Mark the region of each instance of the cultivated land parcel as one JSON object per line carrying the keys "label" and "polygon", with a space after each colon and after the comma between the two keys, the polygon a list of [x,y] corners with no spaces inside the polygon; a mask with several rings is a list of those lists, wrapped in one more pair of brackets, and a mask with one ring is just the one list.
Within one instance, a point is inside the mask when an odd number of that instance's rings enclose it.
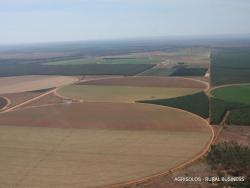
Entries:
{"label": "cultivated land parcel", "polygon": [[[62,97],[75,98],[77,94],[84,102],[64,103],[20,108],[0,115],[0,128],[1,142],[0,147],[3,152],[0,156],[2,169],[9,169],[0,175],[0,180],[5,186],[28,187],[79,187],[93,187],[118,183],[140,178],[168,170],[191,159],[202,151],[207,145],[211,138],[211,131],[206,122],[200,118],[184,111],[155,105],[134,103],[135,100],[151,98],[168,98],[198,92],[206,88],[206,84],[194,80],[173,78],[133,77],[122,77],[118,78],[101,78],[97,80],[83,81],[63,87],[57,91]],[[93,102],[86,102],[86,95]],[[64,93],[70,92],[75,96],[70,96]]]}
{"label": "cultivated land parcel", "polygon": [[[143,180],[149,176],[151,182],[154,174],[168,173],[171,169],[188,164],[203,156],[208,150],[214,136],[214,132],[208,122],[219,124],[224,118],[228,124],[248,124],[249,102],[249,85],[211,88],[218,85],[236,83],[249,82],[247,73],[248,65],[248,48],[217,48],[210,50],[210,47],[164,47],[161,42],[159,46],[128,47],[113,46],[111,53],[108,46],[100,44],[102,50],[97,46],[84,52],[80,49],[67,51],[65,46],[59,53],[55,47],[50,52],[42,53],[38,50],[30,55],[26,54],[28,50],[22,53],[4,54],[0,53],[0,76],[15,76],[0,78],[0,172],[0,184],[6,187],[35,187],[39,188],[56,187],[100,187],[118,183]],[[210,51],[212,51],[212,63],[210,68]],[[235,68],[239,65],[236,61],[240,58],[241,67]],[[226,111],[230,111],[229,116],[225,117]],[[125,187],[134,187],[131,183]]]}
{"label": "cultivated land parcel", "polygon": [[[45,186],[64,187],[87,187],[111,184],[138,178],[169,169],[191,158],[204,148],[211,136],[208,128],[206,122],[185,112],[152,105],[138,104],[104,103],[80,103],[78,104],[63,104],[46,107],[30,108],[11,112],[1,115],[0,119],[1,125],[8,125],[0,127],[1,141],[0,147],[3,152],[1,155],[1,169],[9,169],[1,173],[0,178],[2,183],[7,186],[30,187],[41,187]],[[178,149],[174,149],[176,144],[178,145]],[[100,178],[96,179],[97,174]]]}

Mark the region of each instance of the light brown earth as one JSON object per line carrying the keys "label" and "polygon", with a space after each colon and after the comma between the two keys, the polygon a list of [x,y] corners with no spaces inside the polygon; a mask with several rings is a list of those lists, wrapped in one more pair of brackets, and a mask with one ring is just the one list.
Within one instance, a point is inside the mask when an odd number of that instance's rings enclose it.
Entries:
{"label": "light brown earth", "polygon": [[13,93],[0,95],[3,96],[9,99],[10,103],[8,107],[9,107],[9,108],[17,105],[28,100],[38,96],[42,94],[44,92],[23,92],[19,93]]}
{"label": "light brown earth", "polygon": [[89,85],[100,85],[121,86],[137,86],[158,87],[179,88],[193,88],[206,89],[207,85],[206,83],[192,79],[183,78],[179,77],[157,77],[141,76],[137,76],[135,77],[131,77],[111,78],[88,81],[80,83],[78,84]]}
{"label": "light brown earth", "polygon": [[68,104],[72,102],[77,102],[76,100],[66,99],[64,99],[55,95],[54,93],[51,93],[43,97],[38,100],[33,101],[21,107],[22,108],[31,107],[49,105],[57,104],[68,103]]}
{"label": "light brown earth", "polygon": [[37,90],[46,89],[60,86],[69,84],[77,81],[77,77],[57,76],[18,76],[16,77],[1,77],[0,80],[0,86],[1,84],[0,90],[0,94],[12,93],[16,93],[20,92]]}
{"label": "light brown earth", "polygon": [[139,178],[167,170],[190,159],[194,156],[202,151],[211,138],[209,129],[205,121],[198,117],[186,112],[175,109],[152,105],[140,104],[92,103],[79,103],[77,104],[61,104],[52,106],[21,109],[0,115],[0,160],[0,182],[4,187],[33,188],[42,188],[46,187],[64,188],[68,187],[77,188],[93,187],[103,185],[107,185]]}
{"label": "light brown earth", "polygon": [[45,127],[68,128],[77,128],[100,129],[136,130],[153,130],[192,131],[197,130],[206,132],[208,129],[206,123],[196,116],[192,116],[188,113],[173,109],[161,106],[146,104],[113,103],[95,103],[84,102],[86,103],[70,104],[63,104],[45,107],[35,108],[30,108],[22,110],[18,110],[0,115],[0,122],[2,125],[17,126],[34,126]]}
{"label": "light brown earth", "polygon": [[78,188],[93,187],[121,182],[139,178],[156,173],[167,170],[185,161],[190,159],[202,149],[210,136],[207,132],[190,131],[186,132],[179,131],[173,132],[164,131],[106,130],[67,129],[61,129],[30,127],[0,126],[0,171],[1,169],[0,178],[1,186],[5,187],[20,188],[26,188],[30,187],[35,188]]}

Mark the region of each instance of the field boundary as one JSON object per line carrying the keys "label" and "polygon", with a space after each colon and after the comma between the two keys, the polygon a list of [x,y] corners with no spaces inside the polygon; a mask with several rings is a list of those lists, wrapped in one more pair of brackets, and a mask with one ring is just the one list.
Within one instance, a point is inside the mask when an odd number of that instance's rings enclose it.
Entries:
{"label": "field boundary", "polygon": [[197,115],[187,111],[180,109],[171,107],[167,107],[167,108],[174,109],[178,111],[186,112],[187,113],[200,119],[205,122],[205,123],[210,131],[210,139],[202,150],[196,154],[193,158],[178,165],[169,170],[161,172],[148,176],[138,179],[132,180],[127,182],[123,182],[115,184],[103,186],[99,186],[98,188],[121,188],[130,187],[138,185],[141,185],[154,180],[155,179],[165,176],[168,176],[185,168],[191,165],[200,159],[208,153],[212,144],[214,143],[215,136],[215,132],[212,126],[204,119]]}
{"label": "field boundary", "polygon": [[[194,157],[189,160],[184,162],[169,170],[161,172],[148,176],[142,178],[129,181],[125,182],[118,183],[110,185],[99,186],[99,188],[122,188],[127,186],[131,186],[140,185],[154,180],[161,177],[170,175],[183,169],[189,166],[200,159],[209,152],[210,148],[214,141],[215,135],[214,129],[213,128],[206,120],[199,116],[190,112],[178,108],[168,107],[166,108],[172,109],[190,114],[190,115],[199,119],[203,121],[207,127],[210,133],[210,138],[202,150],[197,153]],[[24,102],[6,110],[0,113],[1,114],[9,112],[29,103],[39,99],[43,97],[52,93],[56,94],[56,96],[58,96],[56,91],[62,87],[64,86],[60,86],[48,92],[42,94],[38,96]],[[70,98],[66,98],[68,99],[75,100],[71,98]],[[93,80],[99,80],[97,79],[99,78],[95,79]],[[201,81],[199,81],[203,83],[205,82]],[[60,94],[59,97],[61,97]]]}
{"label": "field boundary", "polygon": [[1,112],[0,113],[1,114],[3,114],[14,110],[29,103],[41,98],[54,92],[56,89],[52,89],[54,90],[51,90],[38,96],[31,99],[27,100],[24,102],[12,107],[5,110]]}

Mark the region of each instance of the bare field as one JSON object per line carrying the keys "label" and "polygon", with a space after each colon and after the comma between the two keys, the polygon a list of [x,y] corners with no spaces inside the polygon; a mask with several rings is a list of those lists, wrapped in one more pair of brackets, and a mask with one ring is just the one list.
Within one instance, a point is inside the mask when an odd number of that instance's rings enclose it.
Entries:
{"label": "bare field", "polygon": [[55,95],[53,94],[55,93],[51,93],[51,94],[45,96],[37,100],[31,102],[21,107],[23,108],[37,106],[49,105],[58,104],[67,103],[76,102],[75,100],[65,99],[59,97]]}
{"label": "bare field", "polygon": [[87,102],[127,102],[132,103],[139,100],[165,99],[197,93],[202,90],[198,89],[186,88],[174,88],[152,87],[142,87],[120,86],[112,86],[90,85],[70,85],[62,88],[57,91],[59,95],[75,99],[79,99],[83,100]]}
{"label": "bare field", "polygon": [[22,92],[20,93],[15,93],[5,94],[1,95],[9,99],[10,101],[10,103],[8,107],[12,107],[22,103],[28,100],[38,96],[42,94],[44,92]]}
{"label": "bare field", "polygon": [[78,79],[76,77],[58,76],[19,76],[15,77],[0,77],[0,84],[1,86],[0,90],[0,94],[12,93],[16,93],[20,92],[37,90],[46,89],[54,87],[56,87],[69,84],[74,82]]}
{"label": "bare field", "polygon": [[42,127],[65,128],[76,128],[99,129],[137,130],[166,130],[192,131],[196,130],[201,131],[207,131],[206,122],[202,121],[199,117],[193,116],[188,113],[170,108],[156,105],[145,104],[113,103],[92,103],[86,102],[84,103],[62,104],[51,106],[35,108],[29,108],[10,112],[0,115],[0,122],[2,125],[17,126],[37,126]]}
{"label": "bare field", "polygon": [[78,84],[87,85],[99,85],[120,86],[127,86],[154,87],[158,87],[179,88],[195,88],[204,89],[208,86],[205,83],[191,79],[176,77],[159,77],[141,76],[138,76],[134,77],[129,77],[111,78],[96,80],[89,81]]}
{"label": "bare field", "polygon": [[[24,188],[30,187],[35,188],[46,188],[44,187],[63,188],[69,187],[76,188],[93,187],[111,184],[130,180],[140,178],[160,172],[168,170],[177,165],[190,159],[204,148],[211,136],[209,130],[204,121],[197,117],[185,112],[157,106],[136,104],[124,104],[92,103],[60,105],[21,110],[15,111],[0,115],[0,124],[9,126],[0,126],[0,181],[2,186]],[[60,127],[65,129],[53,128],[49,127]]]}

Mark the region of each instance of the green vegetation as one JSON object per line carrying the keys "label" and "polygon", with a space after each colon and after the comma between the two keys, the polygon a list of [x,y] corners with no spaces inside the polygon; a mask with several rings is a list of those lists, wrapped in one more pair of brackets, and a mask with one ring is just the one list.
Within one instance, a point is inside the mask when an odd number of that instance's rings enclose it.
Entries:
{"label": "green vegetation", "polygon": [[69,76],[74,75],[124,75],[128,76],[135,75],[142,72],[146,71],[146,70],[151,68],[155,65],[153,64],[87,64],[67,66],[68,65],[42,65],[34,63],[28,65],[22,64],[1,64],[0,67],[0,77],[9,76],[35,75],[65,75]]}
{"label": "green vegetation", "polygon": [[145,72],[144,72],[141,74],[139,75],[144,76],[169,76],[177,69],[173,68],[153,68],[149,70]]}
{"label": "green vegetation", "polygon": [[182,109],[196,114],[204,118],[208,118],[209,114],[209,101],[207,96],[204,92],[201,92],[197,93],[190,95],[179,97],[168,99],[151,100],[141,101],[139,102],[146,103],[155,104],[160,105],[173,107]]}
{"label": "green vegetation", "polygon": [[239,103],[243,104],[247,104],[250,105],[250,85],[238,85],[236,86],[229,86],[216,89],[212,90],[211,94],[216,98],[226,101],[231,102]]}
{"label": "green vegetation", "polygon": [[207,157],[207,161],[210,166],[211,166],[213,170],[217,171],[218,175],[221,176],[227,177],[228,176],[242,176],[246,178],[244,182],[231,182],[225,183],[227,182],[220,183],[223,184],[233,187],[249,187],[250,185],[250,178],[249,180],[250,174],[250,148],[241,146],[236,143],[232,142],[227,143],[225,142],[226,143],[221,143],[217,145],[212,146],[210,151]]}
{"label": "green vegetation", "polygon": [[152,87],[142,87],[120,86],[105,86],[97,85],[99,86],[93,85],[70,85],[64,87],[57,92],[62,95],[67,97],[81,99],[85,101],[114,102],[132,102],[140,100],[158,99],[165,98],[171,98],[181,96],[198,92],[201,89],[179,88],[174,88]]}
{"label": "green vegetation", "polygon": [[212,85],[219,85],[237,83],[246,83],[250,82],[250,48],[243,48],[238,47],[240,48],[225,48],[217,49],[213,51],[212,56],[211,69]]}
{"label": "green vegetation", "polygon": [[246,108],[243,108],[239,109],[231,110],[228,118],[226,122],[228,124],[246,125],[250,125],[250,107]]}
{"label": "green vegetation", "polygon": [[248,113],[250,106],[250,85],[238,85],[236,86],[232,86],[224,87],[212,90],[211,94],[214,96],[211,99],[211,123],[214,124],[219,124],[221,121],[223,117],[228,109],[230,111],[230,115],[226,121],[226,123],[230,124],[241,125],[246,125],[250,124],[249,111]]}
{"label": "green vegetation", "polygon": [[[211,124],[219,124],[222,120],[227,111],[229,110],[231,111],[237,109],[245,108],[248,106],[240,103],[230,102],[229,102],[219,99],[213,97],[212,96],[210,100],[211,102]],[[236,125],[239,123],[235,122]]]}
{"label": "green vegetation", "polygon": [[158,58],[139,57],[130,58],[122,57],[121,58],[117,57],[118,58],[114,57],[112,58],[87,58],[71,60],[55,61],[54,61],[42,64],[45,65],[72,65],[91,64],[156,64],[162,61]]}
{"label": "green vegetation", "polygon": [[174,72],[170,75],[173,76],[204,76],[206,74],[207,70],[207,68],[188,68],[182,67],[184,68],[179,68]]}

